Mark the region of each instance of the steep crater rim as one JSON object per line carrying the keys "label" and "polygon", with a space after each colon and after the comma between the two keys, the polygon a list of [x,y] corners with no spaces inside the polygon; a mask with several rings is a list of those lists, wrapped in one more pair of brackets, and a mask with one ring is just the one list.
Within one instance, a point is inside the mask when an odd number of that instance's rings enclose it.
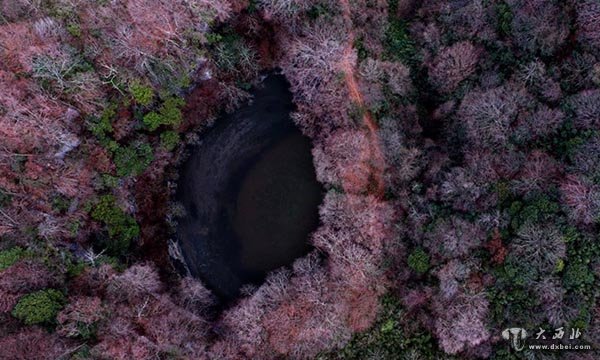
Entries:
{"label": "steep crater rim", "polygon": [[191,275],[200,279],[223,300],[236,299],[243,284],[260,284],[270,271],[290,264],[310,251],[309,236],[319,225],[318,207],[323,197],[323,189],[317,181],[311,153],[312,145],[310,139],[302,135],[291,119],[289,114],[294,108],[288,82],[284,76],[271,73],[252,91],[253,99],[251,103],[220,119],[214,127],[202,134],[199,143],[189,149],[190,155],[180,169],[176,198],[185,210],[185,215],[178,221],[176,236],[185,264]]}

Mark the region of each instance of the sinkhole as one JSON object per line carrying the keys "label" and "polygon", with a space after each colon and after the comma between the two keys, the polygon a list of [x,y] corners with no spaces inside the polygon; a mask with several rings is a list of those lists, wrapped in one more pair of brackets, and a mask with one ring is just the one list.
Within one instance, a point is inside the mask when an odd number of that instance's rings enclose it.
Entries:
{"label": "sinkhole", "polygon": [[190,274],[200,279],[218,296],[226,301],[238,297],[240,287],[245,284],[260,284],[268,272],[290,264],[310,250],[308,239],[311,232],[315,230],[319,223],[318,207],[322,199],[323,189],[316,179],[311,152],[311,140],[301,134],[289,116],[293,106],[289,84],[283,75],[270,74],[252,91],[253,99],[251,103],[220,119],[215,126],[203,134],[199,143],[190,149],[190,155],[180,170],[176,198],[186,210],[177,227],[177,239]]}

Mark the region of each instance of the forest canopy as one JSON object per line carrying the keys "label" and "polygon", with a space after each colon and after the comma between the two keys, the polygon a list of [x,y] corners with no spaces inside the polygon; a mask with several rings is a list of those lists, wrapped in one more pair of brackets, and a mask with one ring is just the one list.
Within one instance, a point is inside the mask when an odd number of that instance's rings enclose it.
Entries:
{"label": "forest canopy", "polygon": [[[502,334],[505,329],[524,328],[532,341],[541,329],[550,341],[556,329],[565,329],[564,343],[600,349],[600,3],[596,0],[133,0],[122,1],[0,0],[0,359],[414,359],[597,359],[595,351],[516,350]],[[225,305],[200,281],[177,270],[174,229],[183,209],[173,200],[177,170],[187,151],[226,112],[232,112],[249,101],[263,74],[274,69],[287,77],[294,97],[293,122],[311,141],[316,177],[326,191],[319,209],[320,225],[307,240],[314,249],[288,266],[270,272],[263,284],[247,285],[239,299]]]}

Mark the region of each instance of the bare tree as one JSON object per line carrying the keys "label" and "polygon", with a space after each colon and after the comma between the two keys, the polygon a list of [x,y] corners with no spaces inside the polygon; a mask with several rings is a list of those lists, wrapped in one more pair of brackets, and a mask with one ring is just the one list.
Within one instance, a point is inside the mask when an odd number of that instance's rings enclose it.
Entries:
{"label": "bare tree", "polygon": [[555,270],[559,260],[564,259],[566,255],[566,245],[562,234],[558,228],[551,224],[534,224],[528,222],[521,227],[517,233],[517,237],[510,246],[510,250],[521,260],[541,273],[550,273]]}
{"label": "bare tree", "polygon": [[465,96],[460,106],[457,119],[466,126],[467,138],[474,144],[481,147],[491,147],[505,145],[511,132],[511,125],[517,115],[519,108],[519,93],[506,87],[499,87],[485,91],[472,91]]}
{"label": "bare tree", "polygon": [[556,182],[561,174],[561,168],[559,164],[554,158],[543,152],[536,150],[534,150],[529,156],[522,168],[516,180],[514,180],[514,187],[518,193],[525,194],[538,191],[543,191]]}
{"label": "bare tree", "polygon": [[429,69],[429,75],[432,82],[441,93],[449,93],[455,90],[461,82],[470,76],[476,71],[478,62],[479,52],[470,42],[465,41],[456,43],[449,47],[443,48],[433,61]]}
{"label": "bare tree", "polygon": [[597,185],[593,184],[588,180],[574,175],[569,175],[561,185],[560,190],[561,190],[563,203],[566,207],[569,215],[572,220],[580,224],[590,225],[598,221],[600,214],[600,191]]}
{"label": "bare tree", "polygon": [[576,8],[577,12],[578,36],[584,45],[590,45],[596,49],[600,49],[600,5],[597,1],[591,0],[583,0],[577,2]]}
{"label": "bare tree", "polygon": [[590,129],[596,129],[600,124],[600,90],[585,90],[570,98],[569,103],[573,108],[575,115],[574,123],[577,128],[585,130]]}
{"label": "bare tree", "polygon": [[435,322],[435,332],[440,341],[440,345],[445,352],[451,354],[455,354],[472,347],[478,346],[490,338],[490,334],[486,325],[486,320],[489,304],[484,293],[469,294],[463,293],[449,301],[437,300],[434,305],[438,317]]}
{"label": "bare tree", "polygon": [[552,0],[510,0],[510,4],[514,14],[512,22],[512,34],[517,44],[522,48],[533,53],[540,53],[544,55],[549,55],[555,52],[563,43],[569,34],[568,23],[562,12],[559,2]]}

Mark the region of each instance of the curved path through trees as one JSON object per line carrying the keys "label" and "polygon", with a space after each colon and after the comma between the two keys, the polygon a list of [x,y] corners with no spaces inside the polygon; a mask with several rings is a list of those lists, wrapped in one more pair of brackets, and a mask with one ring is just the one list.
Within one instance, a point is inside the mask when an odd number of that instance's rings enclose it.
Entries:
{"label": "curved path through trees", "polygon": [[371,169],[372,187],[368,191],[379,198],[383,198],[385,193],[385,183],[384,179],[385,163],[385,158],[381,148],[378,136],[378,125],[365,105],[364,97],[360,89],[357,81],[356,72],[355,54],[354,50],[355,34],[352,24],[352,15],[349,0],[340,0],[342,8],[342,12],[344,20],[348,25],[348,36],[346,46],[341,63],[341,70],[344,72],[346,85],[348,89],[350,98],[361,110],[362,116],[362,122],[369,134],[370,142],[369,150],[370,154],[368,158],[370,163],[366,165]]}

